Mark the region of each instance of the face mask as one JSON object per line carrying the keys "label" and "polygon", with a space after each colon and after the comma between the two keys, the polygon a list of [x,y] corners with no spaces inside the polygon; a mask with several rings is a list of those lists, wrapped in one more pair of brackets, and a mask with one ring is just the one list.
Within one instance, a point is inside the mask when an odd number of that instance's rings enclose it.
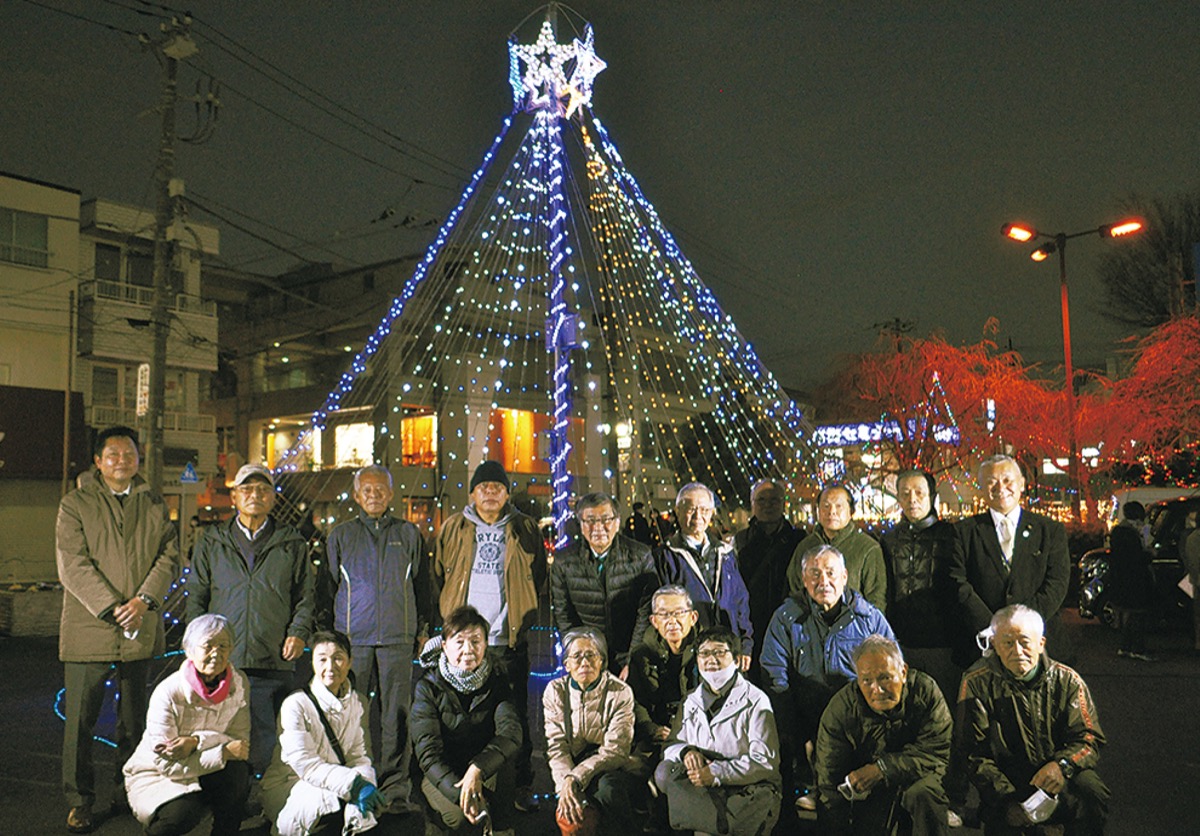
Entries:
{"label": "face mask", "polygon": [[714,692],[718,692],[730,681],[737,671],[736,665],[731,665],[723,669],[716,671],[709,671],[701,670],[700,675],[706,683]]}

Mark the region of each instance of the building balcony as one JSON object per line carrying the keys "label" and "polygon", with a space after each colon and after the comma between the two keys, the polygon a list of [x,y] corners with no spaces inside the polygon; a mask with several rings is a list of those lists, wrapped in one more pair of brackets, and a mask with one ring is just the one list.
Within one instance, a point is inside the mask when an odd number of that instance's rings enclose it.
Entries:
{"label": "building balcony", "polygon": [[[153,303],[153,289],[119,282],[97,280],[81,284],[78,311],[79,353],[87,356],[136,362],[149,361],[153,348],[153,331],[151,327],[151,311]],[[167,344],[167,365],[175,368],[215,371],[217,367],[217,320],[215,303],[187,294],[171,294],[169,302],[170,328]]]}
{"label": "building balcony", "polygon": [[[216,473],[217,460],[216,420],[214,416],[198,413],[168,412],[163,414],[164,440],[164,460],[172,477],[178,478],[178,469],[190,462],[201,475]],[[115,406],[93,405],[85,410],[85,419],[88,425],[97,428],[119,425],[138,427],[145,422],[136,415],[136,410]]]}

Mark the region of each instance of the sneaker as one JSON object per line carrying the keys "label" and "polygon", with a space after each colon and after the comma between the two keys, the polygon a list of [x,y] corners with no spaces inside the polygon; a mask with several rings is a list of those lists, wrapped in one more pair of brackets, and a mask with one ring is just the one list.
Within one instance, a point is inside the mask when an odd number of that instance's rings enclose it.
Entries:
{"label": "sneaker", "polygon": [[798,797],[795,803],[795,807],[799,811],[811,812],[816,810],[816,794],[812,792],[806,792]]}
{"label": "sneaker", "polygon": [[1149,653],[1143,652],[1129,652],[1128,657],[1133,659],[1148,662],[1156,662],[1158,658]]}
{"label": "sneaker", "polygon": [[90,806],[83,805],[81,806],[72,807],[69,811],[66,823],[66,828],[68,832],[78,834],[83,834],[92,832],[95,828],[95,824]]}
{"label": "sneaker", "polygon": [[514,806],[518,811],[525,813],[537,812],[540,808],[540,803],[537,797],[529,787],[517,788]]}
{"label": "sneaker", "polygon": [[963,820],[960,814],[952,809],[947,810],[948,827],[953,828],[959,828],[963,826]]}

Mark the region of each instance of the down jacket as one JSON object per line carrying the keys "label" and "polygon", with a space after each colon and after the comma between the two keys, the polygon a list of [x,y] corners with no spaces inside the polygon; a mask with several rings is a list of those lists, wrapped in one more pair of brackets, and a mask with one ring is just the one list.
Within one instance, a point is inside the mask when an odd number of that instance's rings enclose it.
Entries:
{"label": "down jacket", "polygon": [[720,624],[729,628],[741,638],[741,655],[752,655],[754,633],[750,618],[749,594],[739,570],[732,545],[712,539],[717,552],[718,567],[715,588],[711,588],[702,576],[695,559],[685,544],[682,535],[677,532],[656,555],[660,583],[680,585],[687,589],[699,616],[698,629]]}
{"label": "down jacket", "polygon": [[719,786],[738,786],[766,782],[779,786],[781,779],[779,771],[779,743],[774,715],[767,695],[738,673],[731,689],[714,717],[709,718],[703,703],[702,684],[688,694],[684,702],[680,730],[663,752],[663,760],[680,761],[688,748],[697,748],[711,760],[710,769]]}
{"label": "down jacket", "polygon": [[555,625],[561,635],[573,627],[586,626],[601,630],[607,641],[610,663],[616,671],[628,663],[631,651],[641,640],[649,625],[650,598],[658,586],[658,578],[649,546],[617,534],[605,559],[603,574],[597,572],[597,563],[587,542],[580,542],[556,555],[550,571],[551,601]]}
{"label": "down jacket", "polygon": [[569,674],[549,682],[543,694],[547,758],[556,792],[561,794],[566,777],[573,776],[581,789],[586,789],[594,778],[603,773],[620,769],[636,769],[638,762],[630,756],[634,725],[634,699],[629,686],[606,671],[588,692],[572,686]]}
{"label": "down jacket", "polygon": [[955,531],[950,523],[940,520],[934,511],[914,524],[904,517],[880,539],[887,571],[887,618],[903,648],[947,648],[952,646],[952,635],[957,609],[957,590],[949,575],[955,540]]}
{"label": "down jacket", "polygon": [[[339,698],[315,678],[308,684],[330,724],[346,758],[346,765],[340,763],[314,705],[303,691],[294,692],[285,699],[279,712],[279,744],[261,781],[263,810],[283,836],[302,836],[309,833],[320,817],[338,812],[349,798],[350,790],[357,776],[374,785],[377,779],[366,750],[365,731],[366,705],[361,694],[349,687],[345,697]],[[358,817],[356,807],[348,805],[358,824],[354,832],[374,827],[374,816]]]}
{"label": "down jacket", "polygon": [[[885,617],[856,591],[848,588],[843,592],[843,608],[822,641],[817,621],[822,618],[819,608],[806,593],[791,596],[776,612],[768,628],[761,658],[762,669],[768,678],[768,685],[781,710],[799,709],[810,715],[823,709],[833,692],[855,676],[852,655],[855,648],[868,636],[875,633],[894,639],[893,633]],[[813,716],[811,720],[814,724],[819,717]]]}
{"label": "down jacket", "polygon": [[[155,689],[150,699],[145,731],[135,751],[123,768],[129,805],[140,823],[146,826],[159,806],[189,793],[200,791],[199,777],[223,770],[226,765],[224,744],[238,740],[250,740],[250,723],[248,681],[243,673],[230,668],[231,683],[227,697],[218,704],[206,703],[189,685],[181,668],[169,675]],[[187,759],[176,761],[165,759],[154,752],[155,745],[185,735],[195,735],[199,741],[197,748]]]}
{"label": "down jacket", "polygon": [[496,774],[506,762],[513,762],[523,740],[523,732],[506,678],[501,670],[494,666],[484,685],[472,694],[460,694],[442,676],[436,666],[437,656],[430,660],[433,664],[416,683],[409,719],[409,736],[422,771],[446,798],[457,804],[461,790],[454,785],[460,781],[468,766],[477,765],[486,780]]}
{"label": "down jacket", "polygon": [[330,534],[327,545],[328,567],[334,590],[334,628],[345,633],[355,647],[397,645],[411,648],[417,636],[428,623],[430,600],[428,562],[424,541],[418,528],[410,522],[385,514],[376,519],[360,511],[357,517],[336,526]]}
{"label": "down jacket", "polygon": [[894,790],[903,790],[918,780],[933,775],[944,777],[951,747],[952,719],[939,687],[929,675],[910,667],[899,705],[885,715],[879,714],[868,705],[856,681],[848,683],[834,695],[821,718],[815,749],[816,774],[822,807],[836,818],[848,816],[850,804],[836,789],[848,773],[870,763],[882,763],[886,786]]}
{"label": "down jacket", "polygon": [[80,477],[80,487],[66,495],[59,505],[56,527],[56,556],[58,572],[64,591],[59,640],[60,660],[66,662],[102,662],[143,660],[163,651],[164,641],[160,618],[148,613],[135,640],[126,639],[115,621],[106,620],[112,609],[142,593],[161,603],[178,571],[177,537],[161,497],[152,493],[144,480],[135,476],[128,496],[122,505],[105,485],[97,469]]}
{"label": "down jacket", "polygon": [[958,720],[965,735],[968,773],[985,805],[995,807],[1023,788],[1043,765],[1066,758],[1077,770],[1095,767],[1105,740],[1090,691],[1078,673],[1043,653],[1035,676],[1029,682],[1021,682],[1008,671],[994,654],[979,660],[964,674],[958,697]]}
{"label": "down jacket", "polygon": [[191,572],[187,582],[187,615],[189,622],[204,613],[218,613],[228,618],[236,639],[230,662],[242,669],[293,670],[294,663],[283,660],[282,649],[285,638],[293,636],[307,642],[311,634],[314,615],[314,577],[304,538],[291,526],[277,523],[258,550],[254,566],[251,571],[239,550],[232,533],[235,518],[207,528],[195,547]]}
{"label": "down jacket", "polygon": [[[547,566],[544,543],[535,521],[507,505],[501,513],[509,516],[506,528],[506,547],[504,573],[504,592],[508,610],[508,646],[514,649],[527,641],[527,631],[536,623],[540,597],[545,591]],[[432,575],[435,586],[440,617],[445,618],[458,607],[466,604],[476,545],[475,524],[459,512],[444,522],[437,538]]]}

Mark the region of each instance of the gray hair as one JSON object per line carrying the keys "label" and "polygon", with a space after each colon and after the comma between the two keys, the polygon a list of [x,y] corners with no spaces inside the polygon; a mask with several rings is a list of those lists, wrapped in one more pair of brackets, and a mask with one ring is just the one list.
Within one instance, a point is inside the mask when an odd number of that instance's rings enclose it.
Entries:
{"label": "gray hair", "polygon": [[360,480],[363,475],[381,475],[386,477],[389,487],[393,488],[393,478],[389,469],[379,464],[370,464],[355,471],[353,478],[353,485],[356,492],[360,489]]}
{"label": "gray hair", "polygon": [[683,596],[687,601],[689,609],[693,607],[694,603],[690,594],[684,586],[676,584],[669,584],[659,587],[653,594],[651,600],[651,611],[653,612],[657,607],[658,600],[662,597],[671,596]]}
{"label": "gray hair", "polygon": [[878,653],[890,659],[899,669],[904,667],[905,661],[900,647],[895,641],[882,634],[876,633],[865,638],[852,652],[852,662],[856,668],[861,657],[869,653]]}
{"label": "gray hair", "polygon": [[686,494],[702,490],[706,492],[710,497],[710,501],[715,508],[716,502],[716,495],[709,487],[699,482],[690,482],[681,487],[678,491],[675,498],[675,505],[677,509],[682,502],[683,498]]}
{"label": "gray hair", "polygon": [[768,486],[776,488],[782,492],[786,493],[786,486],[778,479],[768,477],[757,480],[751,487],[750,494],[751,502],[757,492],[762,488]]}
{"label": "gray hair", "polygon": [[600,631],[590,627],[577,627],[569,630],[562,636],[562,658],[564,662],[570,654],[572,645],[579,640],[584,639],[592,641],[603,658],[605,666],[608,661],[607,643],[603,635]]}
{"label": "gray hair", "polygon": [[995,454],[982,461],[977,469],[976,476],[977,482],[982,482],[984,470],[1002,464],[1012,464],[1022,476],[1024,475],[1019,464],[1013,457],[1003,454]]}
{"label": "gray hair", "polygon": [[235,639],[232,627],[224,616],[217,614],[205,614],[197,617],[188,624],[182,638],[181,645],[185,653],[189,653],[194,649],[198,649],[214,637],[222,633],[226,633],[232,643]]}
{"label": "gray hair", "polygon": [[1043,617],[1036,610],[1021,604],[1014,604],[1001,609],[994,614],[990,623],[990,627],[993,633],[1003,625],[1024,626],[1032,628],[1039,636],[1044,636],[1045,626]]}
{"label": "gray hair", "polygon": [[842,569],[846,571],[846,564],[844,556],[838,549],[828,544],[823,544],[812,548],[805,552],[802,557],[802,570],[807,568],[810,563],[818,558],[827,554],[833,555],[841,565]]}

